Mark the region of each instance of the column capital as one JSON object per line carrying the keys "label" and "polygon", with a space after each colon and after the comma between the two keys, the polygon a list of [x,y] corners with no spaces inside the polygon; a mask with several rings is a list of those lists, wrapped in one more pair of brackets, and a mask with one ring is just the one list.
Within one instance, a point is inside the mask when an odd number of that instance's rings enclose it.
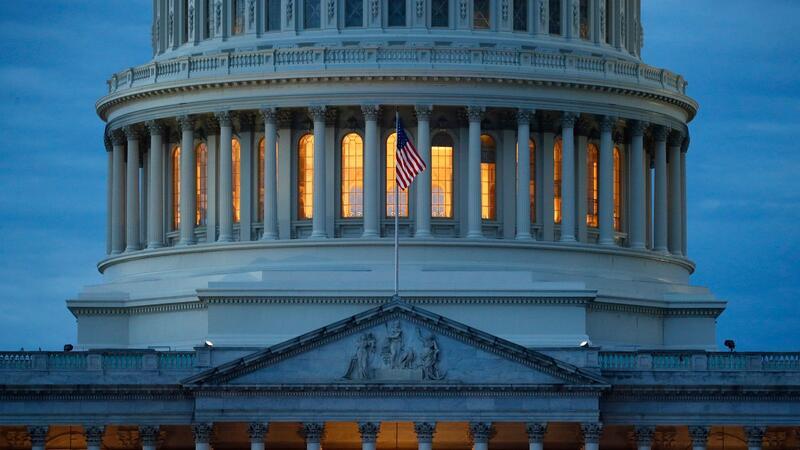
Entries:
{"label": "column capital", "polygon": [[476,106],[468,106],[466,110],[467,117],[469,122],[480,122],[483,117],[485,112],[485,108],[481,106]]}
{"label": "column capital", "polygon": [[84,425],[84,433],[87,446],[100,446],[102,443],[102,439],[105,431],[104,426],[98,425]]}
{"label": "column capital", "polygon": [[681,147],[683,144],[684,137],[683,133],[678,130],[672,129],[668,134],[667,138],[667,142],[668,146],[673,147]]}
{"label": "column capital", "polygon": [[269,428],[268,423],[258,422],[251,422],[248,426],[248,434],[251,442],[259,443],[257,442],[263,442]]}
{"label": "column capital", "polygon": [[293,123],[294,116],[294,112],[290,110],[284,109],[278,109],[278,127],[286,129],[291,127]]}
{"label": "column capital", "polygon": [[528,435],[529,443],[539,443],[543,442],[544,436],[546,432],[547,428],[547,423],[535,422],[526,423],[526,431]]}
{"label": "column capital", "polygon": [[653,136],[656,141],[660,142],[666,140],[669,129],[663,126],[659,125],[652,125],[651,127]]}
{"label": "column capital", "polygon": [[155,425],[144,425],[139,427],[139,439],[143,447],[144,446],[155,446],[159,435],[159,426]]}
{"label": "column capital", "polygon": [[655,426],[643,426],[637,425],[634,429],[634,435],[637,446],[644,446],[651,447],[655,432]]}
{"label": "column capital", "polygon": [[145,122],[145,125],[150,135],[163,135],[165,128],[164,124],[162,122],[155,120],[150,120]]}
{"label": "column capital", "polygon": [[358,422],[358,428],[362,441],[368,443],[375,443],[378,435],[380,431],[380,422]]}
{"label": "column capital", "polygon": [[192,432],[196,443],[209,443],[211,439],[213,432],[213,423],[193,423],[192,426]]}
{"label": "column capital", "polygon": [[761,447],[763,443],[764,436],[766,432],[766,427],[762,426],[745,426],[744,429],[748,447]]}
{"label": "column capital", "polygon": [[125,145],[126,141],[126,136],[122,129],[117,129],[111,130],[109,134],[111,141],[114,146]]}
{"label": "column capital", "polygon": [[122,128],[123,132],[128,140],[138,140],[141,135],[140,128],[136,125],[127,125]]}
{"label": "column capital", "polygon": [[579,116],[578,114],[571,112],[564,112],[562,115],[562,128],[573,128]]}
{"label": "column capital", "polygon": [[414,422],[414,430],[417,436],[418,442],[423,443],[432,443],[433,437],[436,431],[436,422]]}
{"label": "column capital", "polygon": [[325,109],[325,120],[326,126],[333,127],[331,126],[336,126],[337,118],[338,120],[339,111],[337,108],[329,107]]}
{"label": "column capital", "polygon": [[470,422],[469,425],[469,435],[473,442],[478,443],[487,443],[496,433],[494,425],[490,422]]}
{"label": "column capital", "polygon": [[429,120],[432,113],[432,106],[428,105],[416,105],[414,110],[416,116],[418,120]]}
{"label": "column capital", "polygon": [[232,126],[232,115],[230,111],[219,111],[214,113],[214,116],[218,122],[220,126],[228,127]]}
{"label": "column capital", "polygon": [[262,107],[260,112],[265,123],[276,124],[278,119],[278,110],[273,107]]}
{"label": "column capital", "polygon": [[700,446],[705,447],[707,444],[710,427],[706,426],[689,426],[688,429],[689,433],[693,446]]}
{"label": "column capital", "polygon": [[326,118],[326,107],[323,105],[317,105],[315,106],[309,106],[308,110],[310,117],[315,121],[324,121]]}
{"label": "column capital", "polygon": [[194,118],[189,115],[183,115],[176,118],[180,126],[182,131],[193,131],[194,127],[194,122],[195,124]]}
{"label": "column capital", "polygon": [[649,125],[647,122],[639,120],[630,120],[629,124],[632,136],[643,136],[645,130]]}
{"label": "column capital", "polygon": [[242,112],[236,113],[238,119],[239,127],[238,126],[239,131],[244,132],[249,132],[255,130],[255,117],[253,114]]}
{"label": "column capital", "polygon": [[28,426],[27,430],[32,446],[37,447],[35,446],[42,447],[46,444],[46,442],[48,431],[48,426]]}
{"label": "column capital", "polygon": [[605,116],[600,116],[598,121],[601,132],[609,132],[613,131],[614,126],[617,121],[617,117],[612,116],[603,115]]}
{"label": "column capital", "polygon": [[600,438],[602,434],[603,428],[603,424],[600,422],[593,422],[589,423],[583,423],[580,425],[581,431],[582,436],[585,443],[599,443]]}
{"label": "column capital", "polygon": [[535,112],[534,110],[522,108],[516,109],[516,121],[518,125],[523,125],[527,124],[530,125],[531,119]]}
{"label": "column capital", "polygon": [[308,442],[315,443],[319,443],[323,437],[325,430],[325,424],[321,422],[306,422],[302,423],[299,431],[300,435]]}
{"label": "column capital", "polygon": [[376,121],[380,114],[380,105],[367,104],[361,106],[361,110],[365,120],[370,121]]}

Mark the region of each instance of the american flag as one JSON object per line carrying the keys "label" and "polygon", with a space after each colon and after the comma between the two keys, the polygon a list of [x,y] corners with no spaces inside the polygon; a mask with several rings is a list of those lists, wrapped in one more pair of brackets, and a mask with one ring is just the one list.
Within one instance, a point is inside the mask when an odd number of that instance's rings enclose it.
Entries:
{"label": "american flag", "polygon": [[397,145],[395,155],[396,177],[396,183],[400,189],[405,190],[409,187],[415,177],[420,173],[426,169],[426,165],[422,158],[405,132],[402,121],[398,118],[396,123]]}

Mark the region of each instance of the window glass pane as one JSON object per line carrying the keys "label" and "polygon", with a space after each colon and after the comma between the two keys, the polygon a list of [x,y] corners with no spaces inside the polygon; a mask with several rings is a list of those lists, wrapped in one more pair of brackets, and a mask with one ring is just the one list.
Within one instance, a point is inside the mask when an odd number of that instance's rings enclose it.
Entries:
{"label": "window glass pane", "polygon": [[177,230],[180,225],[180,157],[181,149],[179,146],[174,148],[172,155],[172,229]]}
{"label": "window glass pane", "polygon": [[345,5],[345,27],[363,27],[363,0],[346,0]]}
{"label": "window glass pane", "polygon": [[449,27],[449,0],[431,0],[431,27]]}
{"label": "window glass pane", "polygon": [[184,15],[183,19],[183,41],[188,43],[189,39],[189,0],[184,0],[183,3],[183,11],[182,9]]}
{"label": "window glass pane", "polygon": [[264,22],[266,31],[280,31],[280,12],[281,4],[280,0],[266,0],[265,11],[265,18]]}
{"label": "window glass pane", "polygon": [[211,0],[204,0],[203,13],[204,13],[203,20],[203,37],[207,39],[211,37],[211,16],[212,12],[211,7],[211,3],[210,5]]}
{"label": "window glass pane", "polygon": [[614,206],[613,215],[614,229],[618,232],[622,231],[621,215],[622,173],[622,160],[620,151],[618,147],[614,147],[613,156],[614,157],[613,186],[613,198]]}
{"label": "window glass pane", "polygon": [[233,21],[232,26],[232,34],[235,35],[244,34],[245,12],[245,0],[232,0]]}
{"label": "window glass pane", "polygon": [[514,0],[513,30],[518,31],[528,31],[528,0]]}
{"label": "window glass pane", "polygon": [[490,28],[490,0],[473,0],[473,24],[474,28],[479,29],[486,29]]}
{"label": "window glass pane", "polygon": [[205,144],[201,142],[196,149],[196,225],[206,225],[207,207],[207,148]]}
{"label": "window glass pane", "polygon": [[554,174],[554,200],[553,198],[554,206],[554,223],[561,223],[561,210],[562,196],[561,191],[562,169],[562,142],[561,137],[558,137],[555,142],[554,147],[554,168],[553,166]]}
{"label": "window glass pane", "polygon": [[232,160],[232,204],[233,222],[237,224],[240,220],[240,199],[241,191],[240,187],[241,183],[241,172],[240,163],[241,159],[240,146],[238,139],[234,138],[232,141],[232,152],[231,156]]}
{"label": "window glass pane", "polygon": [[494,139],[490,136],[485,134],[480,136],[481,142],[481,217],[485,220],[496,220],[496,147]]}
{"label": "window glass pane", "polygon": [[388,21],[388,26],[406,26],[406,0],[387,0],[388,14],[387,13]]}
{"label": "window glass pane", "polygon": [[612,17],[612,0],[606,0],[605,13],[605,31],[606,29],[605,37],[606,43],[611,44],[612,42],[612,29],[611,22],[610,18]]}
{"label": "window glass pane", "polygon": [[315,29],[320,28],[321,17],[321,13],[320,9],[321,7],[320,0],[304,0],[304,6],[303,17],[304,29]]}
{"label": "window glass pane", "polygon": [[298,147],[298,173],[297,177],[298,189],[297,197],[298,201],[297,212],[299,219],[311,219],[313,215],[313,171],[314,149],[314,136],[311,134],[307,134],[300,139]]}
{"label": "window glass pane", "polygon": [[580,38],[586,40],[590,39],[589,26],[589,9],[588,0],[580,0]]}
{"label": "window glass pane", "polygon": [[432,197],[431,201],[432,213],[432,217],[437,218],[453,218],[453,212],[452,202],[453,198],[453,146],[452,141],[448,135],[439,133],[432,142],[431,153],[431,169]]}
{"label": "window glass pane", "polygon": [[590,227],[598,227],[599,199],[599,177],[598,148],[594,143],[587,146],[587,154],[586,158],[587,164],[587,193],[587,205],[586,224]]}
{"label": "window glass pane", "polygon": [[[396,208],[395,205],[395,187],[396,183],[395,160],[395,155],[397,143],[397,137],[396,133],[391,133],[386,140],[386,217],[394,217]],[[399,217],[408,217],[408,190],[399,190]]]}
{"label": "window glass pane", "polygon": [[363,217],[363,142],[361,137],[355,133],[350,133],[343,138],[341,152],[341,217],[348,218]]}
{"label": "window glass pane", "polygon": [[549,34],[557,35],[561,35],[561,0],[549,0]]}

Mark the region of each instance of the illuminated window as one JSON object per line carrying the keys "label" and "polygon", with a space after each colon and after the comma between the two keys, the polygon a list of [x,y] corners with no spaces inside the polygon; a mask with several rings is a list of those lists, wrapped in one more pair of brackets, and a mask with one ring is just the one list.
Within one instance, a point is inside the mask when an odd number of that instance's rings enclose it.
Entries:
{"label": "illuminated window", "polygon": [[514,0],[513,7],[513,27],[514,31],[528,31],[528,0]]}
{"label": "illuminated window", "polygon": [[237,224],[240,220],[240,217],[241,173],[240,163],[241,159],[240,144],[237,138],[233,138],[231,143],[232,147],[231,161],[232,163],[232,204],[233,222]]}
{"label": "illuminated window", "polygon": [[181,148],[178,146],[174,148],[172,155],[172,229],[177,230],[180,225],[180,158]]}
{"label": "illuminated window", "polygon": [[431,0],[431,27],[449,27],[449,0]]}
{"label": "illuminated window", "polygon": [[[259,144],[259,153],[258,176],[258,216],[257,221],[262,221],[264,217],[264,203],[265,199],[264,182],[264,172],[265,168],[264,163],[264,149],[265,143],[264,138],[261,138]],[[276,152],[276,160],[277,162],[278,150],[278,144],[276,140],[275,154]],[[276,177],[277,175],[277,166],[276,168]]]}
{"label": "illuminated window", "polygon": [[[386,140],[386,217],[394,217],[395,213],[395,194],[396,176],[395,167],[396,133],[391,133]],[[408,190],[400,190],[399,195],[399,217],[408,217]]]}
{"label": "illuminated window", "polygon": [[580,38],[586,40],[590,39],[589,32],[589,0],[580,0],[579,11],[580,16],[579,21],[579,27]]}
{"label": "illuminated window", "polygon": [[549,34],[556,35],[561,35],[561,0],[549,0]]}
{"label": "illuminated window", "polygon": [[599,155],[597,146],[594,144],[588,144],[586,157],[587,167],[587,182],[586,186],[587,204],[586,224],[590,227],[598,227],[599,201],[599,166],[598,159]]}
{"label": "illuminated window", "polygon": [[350,133],[343,138],[341,148],[341,217],[348,218],[363,217],[363,140],[357,133]]}
{"label": "illuminated window", "polygon": [[207,148],[205,144],[201,143],[196,148],[196,225],[206,225],[207,207]]}
{"label": "illuminated window", "polygon": [[245,13],[245,0],[232,0],[233,21],[232,24],[232,35],[239,35],[244,33]]}
{"label": "illuminated window", "polygon": [[479,29],[490,29],[490,0],[473,0],[473,24],[474,28]]}
{"label": "illuminated window", "polygon": [[437,133],[432,140],[431,155],[431,180],[432,186],[431,199],[432,217],[437,218],[453,218],[453,142],[449,135],[445,133]]}
{"label": "illuminated window", "polygon": [[615,231],[622,232],[621,213],[622,176],[622,159],[620,149],[615,146],[613,152],[614,163],[613,176],[613,199],[614,204],[613,217]]}
{"label": "illuminated window", "polygon": [[487,220],[496,220],[496,147],[494,139],[490,136],[485,134],[480,136],[481,142],[481,218]]}
{"label": "illuminated window", "polygon": [[554,208],[554,223],[561,223],[562,188],[562,142],[561,137],[558,137],[555,142],[553,152],[554,168],[553,166],[554,174],[554,196],[553,200]]}
{"label": "illuminated window", "polygon": [[313,215],[313,192],[314,136],[311,134],[306,134],[300,140],[298,146],[298,153],[297,196],[298,204],[297,209],[298,219],[311,219]]}

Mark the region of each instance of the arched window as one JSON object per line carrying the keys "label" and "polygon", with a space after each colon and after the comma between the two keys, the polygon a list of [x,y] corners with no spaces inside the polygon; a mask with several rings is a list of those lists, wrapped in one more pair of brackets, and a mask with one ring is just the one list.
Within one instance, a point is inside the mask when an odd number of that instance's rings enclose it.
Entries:
{"label": "arched window", "polygon": [[450,136],[445,133],[437,133],[432,140],[431,155],[431,180],[432,196],[431,201],[432,217],[437,218],[453,218],[453,154],[454,145]]}
{"label": "arched window", "polygon": [[298,146],[298,153],[297,195],[297,211],[298,219],[311,219],[313,215],[313,208],[314,146],[314,138],[313,134],[306,134],[300,140]]}
{"label": "arched window", "polygon": [[231,155],[232,171],[232,206],[233,222],[237,224],[240,220],[240,216],[241,178],[241,164],[240,166],[241,156],[239,139],[233,138],[231,143],[232,151]]}
{"label": "arched window", "polygon": [[580,38],[586,40],[590,40],[589,17],[589,0],[580,0],[579,11],[579,30]]}
{"label": "arched window", "polygon": [[363,217],[363,188],[364,184],[363,173],[363,139],[356,133],[349,133],[343,138],[341,148],[341,216],[345,218],[350,218]]}
{"label": "arched window", "polygon": [[431,27],[449,27],[449,0],[431,0]]}
{"label": "arched window", "polygon": [[179,229],[180,223],[180,165],[181,149],[179,145],[173,148],[172,156],[172,229],[175,230]]}
{"label": "arched window", "polygon": [[206,224],[207,212],[207,149],[206,144],[202,143],[196,147],[196,225],[200,226]]}
{"label": "arched window", "polygon": [[[391,133],[386,140],[386,217],[394,217],[396,208],[395,205],[395,193],[396,177],[395,164],[396,162],[395,157],[397,137],[396,133]],[[399,217],[408,217],[408,190],[399,192]]]}
{"label": "arched window", "polygon": [[622,190],[622,158],[620,150],[616,145],[613,151],[614,164],[613,173],[613,200],[614,204],[613,215],[614,227],[615,231],[620,232],[622,231],[622,224],[621,220],[622,214],[621,206]]}
{"label": "arched window", "polygon": [[561,0],[549,0],[549,34],[554,35],[561,35]]}
{"label": "arched window", "polygon": [[484,134],[480,136],[481,142],[481,218],[485,220],[496,220],[496,145],[494,139],[488,135]]}
{"label": "arched window", "polygon": [[590,227],[598,227],[599,217],[599,164],[598,160],[599,154],[598,147],[594,144],[588,144],[586,156],[587,170],[586,196],[587,200],[587,205],[586,224]]}
{"label": "arched window", "polygon": [[553,200],[554,210],[554,223],[558,224],[561,223],[562,185],[562,140],[560,136],[556,140],[554,146],[553,152],[554,168],[553,166],[554,174],[554,196]]}
{"label": "arched window", "polygon": [[514,0],[513,7],[513,27],[514,31],[528,31],[528,0]]}
{"label": "arched window", "polygon": [[363,0],[345,0],[345,6],[344,21],[345,27],[364,27],[363,14]]}
{"label": "arched window", "polygon": [[473,0],[473,27],[476,29],[489,29],[491,24],[490,19],[490,10],[491,4],[490,0]]}
{"label": "arched window", "polygon": [[[264,152],[265,143],[264,138],[261,138],[259,142],[259,148],[258,177],[258,212],[257,221],[262,221],[264,217],[264,203],[265,199],[264,182],[264,169],[265,171],[264,160],[265,155]],[[278,143],[276,140],[275,153],[277,163],[278,151]],[[277,166],[276,168],[276,177],[277,175]]]}
{"label": "arched window", "polygon": [[232,22],[232,35],[239,35],[244,33],[245,15],[245,0],[232,0],[233,21]]}
{"label": "arched window", "polygon": [[406,26],[406,0],[387,0],[387,22],[389,27],[401,27]]}

